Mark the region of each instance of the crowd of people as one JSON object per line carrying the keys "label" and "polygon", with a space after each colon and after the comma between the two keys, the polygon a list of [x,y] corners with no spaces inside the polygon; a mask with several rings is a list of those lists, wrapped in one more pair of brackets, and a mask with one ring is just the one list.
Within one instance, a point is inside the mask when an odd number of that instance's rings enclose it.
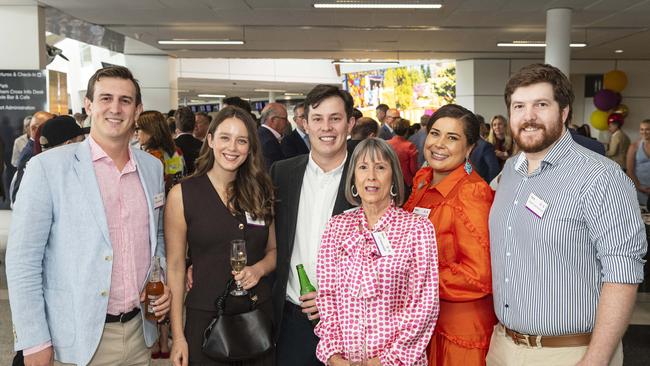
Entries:
{"label": "crowd of people", "polygon": [[[23,352],[24,365],[149,365],[152,358],[170,358],[174,366],[201,365],[343,365],[623,365],[622,339],[634,306],[638,284],[643,282],[647,238],[638,203],[646,204],[650,184],[650,119],[640,123],[641,140],[627,145],[619,124],[611,127],[612,141],[601,152],[596,141],[579,134],[571,123],[574,94],[568,78],[552,65],[532,64],[513,74],[504,89],[508,117],[497,115],[490,122],[460,105],[447,104],[414,124],[400,116],[400,110],[379,104],[375,119],[361,116],[348,92],[332,85],[316,85],[293,110],[294,130],[284,104],[268,103],[257,120],[245,100],[229,97],[216,115],[195,113],[187,106],[167,113],[144,111],[139,84],[127,67],[111,66],[98,70],[89,81],[84,103],[88,117],[53,116],[41,111],[25,123],[26,134],[15,142],[17,174],[13,217],[5,260],[16,350]],[[254,312],[273,323],[272,348],[254,357],[215,358],[204,348],[216,318]],[[156,257],[166,273],[163,295],[149,300],[144,288]],[[231,241],[244,239],[246,264],[235,271],[231,264]],[[147,320],[141,304],[151,300],[156,321]],[[246,296],[231,296],[223,309],[224,297],[235,284]],[[307,289],[296,268],[303,268],[316,289]],[[255,329],[238,329],[251,339],[263,336]]]}

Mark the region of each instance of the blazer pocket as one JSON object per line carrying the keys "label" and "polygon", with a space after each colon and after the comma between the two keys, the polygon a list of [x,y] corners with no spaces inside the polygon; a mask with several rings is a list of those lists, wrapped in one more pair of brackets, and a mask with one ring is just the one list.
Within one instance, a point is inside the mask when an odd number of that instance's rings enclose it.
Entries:
{"label": "blazer pocket", "polygon": [[53,346],[56,347],[68,347],[74,344],[75,336],[75,323],[72,317],[74,310],[72,304],[72,300],[69,293],[65,291],[56,289],[44,289],[45,310]]}

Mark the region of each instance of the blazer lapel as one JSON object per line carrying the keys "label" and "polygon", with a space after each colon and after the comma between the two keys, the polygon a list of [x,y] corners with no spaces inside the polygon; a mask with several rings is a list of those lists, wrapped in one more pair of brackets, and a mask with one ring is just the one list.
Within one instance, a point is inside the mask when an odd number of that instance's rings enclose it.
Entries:
{"label": "blazer lapel", "polygon": [[157,237],[156,226],[157,218],[154,216],[152,199],[151,190],[154,189],[154,194],[159,194],[155,192],[155,187],[149,187],[145,178],[144,173],[144,164],[133,150],[131,155],[136,163],[136,169],[146,197],[149,220],[150,240],[150,244],[151,256],[154,257],[157,243]]}
{"label": "blazer lapel", "polygon": [[306,155],[300,159],[296,159],[296,165],[291,171],[296,173],[288,177],[289,181],[287,186],[289,186],[287,207],[291,208],[288,218],[288,237],[290,244],[289,253],[292,253],[295,235],[300,196],[304,175],[308,161],[309,155]]}
{"label": "blazer lapel", "polygon": [[105,239],[106,245],[112,246],[109,235],[106,215],[105,210],[94,169],[91,154],[89,141],[85,141],[80,143],[75,154],[75,160],[73,166],[79,180],[82,191],[91,210],[94,218]]}

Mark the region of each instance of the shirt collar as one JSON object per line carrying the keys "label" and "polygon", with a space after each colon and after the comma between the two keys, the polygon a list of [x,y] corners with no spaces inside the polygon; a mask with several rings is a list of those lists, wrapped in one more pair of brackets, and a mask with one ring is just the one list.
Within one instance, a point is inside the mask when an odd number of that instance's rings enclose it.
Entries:
{"label": "shirt collar", "polygon": [[301,137],[301,138],[305,139],[308,135],[300,130],[300,129],[296,127],[296,130]]}
{"label": "shirt collar", "polygon": [[[99,160],[106,159],[112,164],[114,164],[112,160],[108,155],[101,147],[92,137],[93,136],[88,135],[87,140],[90,146],[91,154],[92,161],[95,162]],[[137,164],[133,156],[131,147],[129,144],[128,149],[128,153],[129,159],[122,172],[122,173],[126,173],[131,172],[136,170]]]}
{"label": "shirt collar", "polygon": [[[453,189],[464,177],[468,176],[464,168],[464,165],[461,165],[455,169],[446,177],[432,188],[438,191],[443,197],[447,197]],[[431,167],[425,167],[421,169],[425,171],[425,179],[422,183],[427,186],[431,183],[433,176],[435,173]]]}
{"label": "shirt collar", "polygon": [[375,224],[373,228],[369,228],[367,220],[365,216],[364,211],[362,205],[357,212],[360,222],[360,230],[375,231],[373,232],[381,231],[391,222],[393,217],[395,213],[395,208],[394,201],[391,201],[389,206],[384,213]]}
{"label": "shirt collar", "polygon": [[335,175],[342,173],[344,167],[347,160],[347,153],[341,164],[337,167],[326,173],[313,159],[312,154],[310,151],[308,160],[307,169],[319,175],[324,175],[328,176]]}
{"label": "shirt collar", "polygon": [[279,140],[281,139],[281,134],[269,126],[265,124],[262,124],[262,128],[263,127],[271,131],[274,136]]}
{"label": "shirt collar", "polygon": [[394,130],[386,123],[385,122],[384,126],[389,132],[394,133]]}
{"label": "shirt collar", "polygon": [[[566,128],[561,137],[555,143],[543,158],[539,170],[543,169],[547,165],[557,165],[572,147],[575,142],[574,141],[567,129]],[[518,156],[514,166],[515,170],[525,175],[528,175],[528,162],[525,153],[523,152]]]}

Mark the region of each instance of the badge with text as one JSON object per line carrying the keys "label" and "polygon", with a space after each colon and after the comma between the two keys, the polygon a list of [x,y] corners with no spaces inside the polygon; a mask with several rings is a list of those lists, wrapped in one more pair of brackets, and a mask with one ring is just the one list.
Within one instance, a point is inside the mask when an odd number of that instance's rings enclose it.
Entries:
{"label": "badge with text", "polygon": [[424,218],[428,219],[431,209],[428,209],[420,207],[415,207],[413,211],[413,213]]}
{"label": "badge with text", "polygon": [[543,216],[548,206],[548,204],[538,197],[533,193],[531,193],[528,198],[526,204],[526,208],[530,210],[533,213],[540,218]]}
{"label": "badge with text", "polygon": [[154,209],[156,209],[163,206],[165,201],[165,196],[164,192],[162,192],[160,193],[155,195],[154,198]]}
{"label": "badge with text", "polygon": [[246,212],[246,216],[247,224],[251,225],[260,226],[265,226],[265,220],[260,218],[261,219],[254,220],[249,212]]}
{"label": "badge with text", "polygon": [[389,256],[394,254],[392,246],[384,232],[373,232],[372,235],[376,245],[379,251],[382,256]]}

